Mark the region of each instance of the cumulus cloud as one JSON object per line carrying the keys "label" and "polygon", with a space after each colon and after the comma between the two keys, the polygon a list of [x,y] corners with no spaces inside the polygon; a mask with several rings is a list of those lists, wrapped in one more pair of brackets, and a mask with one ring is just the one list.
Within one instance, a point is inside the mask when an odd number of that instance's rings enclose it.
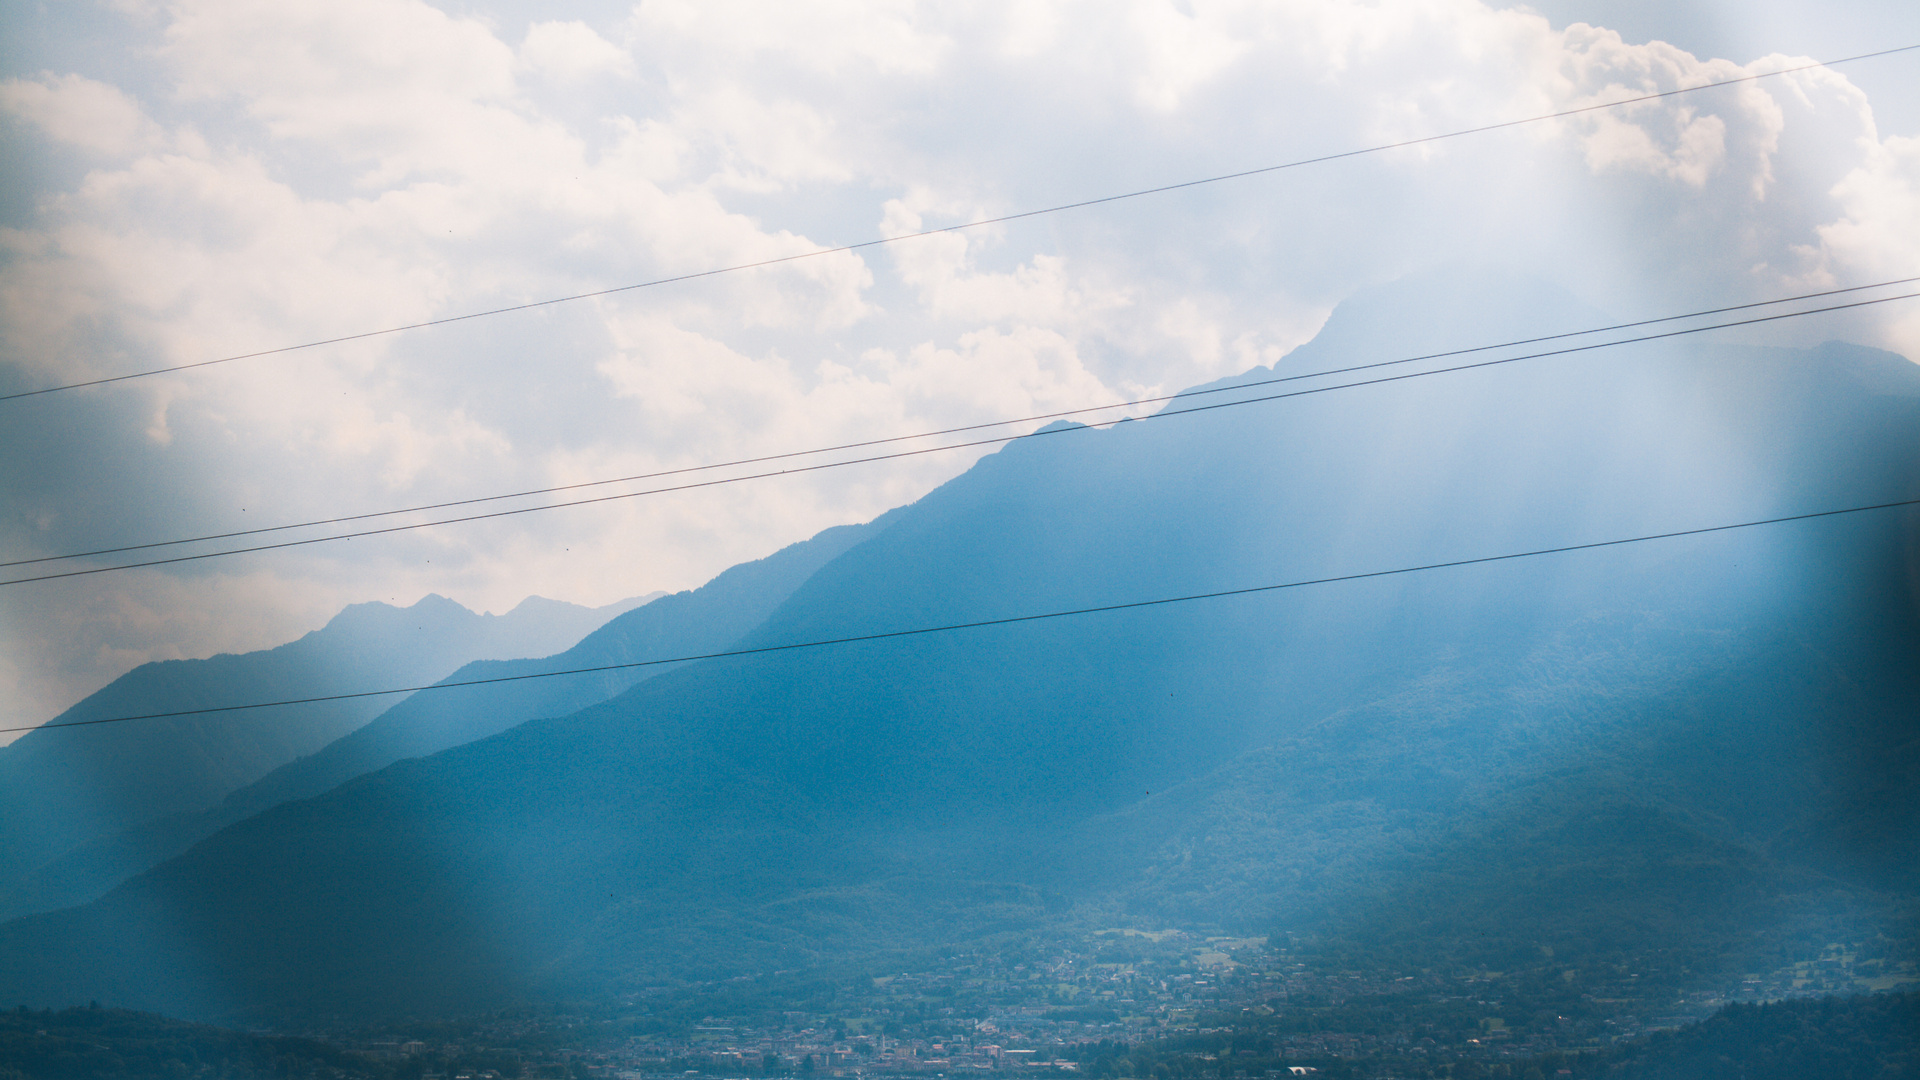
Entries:
{"label": "cumulus cloud", "polygon": [[591,26],[577,20],[538,22],[529,27],[518,53],[519,62],[526,69],[563,80],[576,80],[603,74],[631,77],[635,70],[631,55],[599,35]]}
{"label": "cumulus cloud", "polygon": [[[378,337],[12,406],[22,421],[0,433],[4,544],[17,558],[568,483],[1118,400],[1274,363],[1353,289],[1450,260],[1501,260],[1547,273],[1628,317],[1908,273],[1920,244],[1920,143],[1877,135],[1870,102],[1841,71],[1809,71],[1386,154],[819,257],[810,251],[1777,69],[1793,58],[1715,59],[1471,0],[913,3],[647,2],[613,16],[485,4],[443,9],[418,0],[176,0],[134,11],[120,65],[0,72],[9,152],[72,162],[28,193],[35,209],[0,232],[0,384],[11,390],[201,360],[754,262],[768,266],[407,334]],[[37,710],[140,659],[263,645],[292,634],[279,609],[316,624],[328,606],[436,591],[499,609],[531,591],[589,603],[688,584],[829,524],[865,518],[924,492],[971,460],[959,453],[209,564],[92,580],[85,604],[62,604],[49,584],[0,610],[10,654],[15,690],[44,675],[59,689],[12,695]],[[1920,353],[1920,321],[1890,311],[1804,329]],[[175,606],[171,623],[101,615]]]}
{"label": "cumulus cloud", "polygon": [[166,141],[162,131],[131,98],[116,87],[76,74],[44,75],[39,78],[11,78],[0,84],[0,110],[40,127],[49,137],[110,157],[122,158],[161,147]]}
{"label": "cumulus cloud", "polygon": [[803,69],[828,76],[845,77],[864,72],[925,77],[936,74],[952,44],[937,22],[938,17],[910,0],[833,0],[802,6],[763,3],[758,0],[664,0],[634,6],[630,24],[635,38],[650,41],[649,57],[658,62],[668,53],[679,54],[688,67],[714,67],[738,76],[759,63]]}
{"label": "cumulus cloud", "polygon": [[[1805,258],[1819,268],[1807,280],[1834,281],[1860,278],[1885,279],[1910,276],[1920,261],[1920,175],[1920,138],[1890,137],[1883,144],[1861,139],[1862,158],[1833,189],[1842,209],[1842,217],[1817,229],[1818,244],[1802,250]],[[1885,342],[1911,358],[1920,358],[1920,311],[1909,307],[1893,310],[1882,329]]]}

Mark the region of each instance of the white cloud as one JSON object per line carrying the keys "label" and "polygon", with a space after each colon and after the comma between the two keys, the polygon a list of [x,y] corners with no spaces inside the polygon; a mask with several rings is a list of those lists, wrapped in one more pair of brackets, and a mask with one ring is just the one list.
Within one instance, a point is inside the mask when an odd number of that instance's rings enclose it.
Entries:
{"label": "white cloud", "polygon": [[1250,43],[1229,32],[1234,28],[1196,14],[1191,5],[1181,5],[1163,0],[1148,0],[1131,5],[1129,35],[1143,47],[1133,92],[1148,110],[1171,114],[1191,92],[1212,79],[1250,51]]}
{"label": "white cloud", "polygon": [[336,151],[352,152],[371,131],[379,141],[410,144],[443,127],[477,103],[503,103],[514,96],[513,51],[481,21],[452,17],[418,0],[180,0],[172,5],[163,48],[177,79],[178,92],[188,97],[229,100],[270,125],[278,136],[329,140]]}
{"label": "white cloud", "polygon": [[[1920,265],[1920,138],[1893,138],[1864,147],[1866,157],[1837,184],[1833,193],[1843,208],[1843,217],[1818,229],[1819,246],[1807,255],[1817,260],[1821,272],[1810,280],[1829,281],[1865,279],[1882,280],[1912,276]],[[1920,358],[1920,311],[1910,302],[1892,308],[1878,343],[1912,358]]]}
{"label": "white cloud", "polygon": [[580,21],[545,21],[530,26],[519,50],[518,59],[523,68],[565,80],[576,80],[602,74],[630,77],[634,74],[634,64],[630,54],[599,35],[594,29]]}
{"label": "white cloud", "polygon": [[754,65],[766,63],[799,68],[830,76],[850,76],[858,70],[929,77],[935,73],[952,44],[938,26],[938,14],[909,0],[835,0],[799,5],[740,0],[656,0],[636,6],[630,23],[635,40],[647,43],[649,57],[658,64],[674,53],[695,64],[714,63],[740,76]]}
{"label": "white cloud", "polygon": [[[1099,316],[1130,306],[1129,298],[1117,290],[1106,289],[1071,274],[1064,258],[1039,253],[1007,273],[976,272],[969,254],[977,245],[994,242],[995,233],[987,229],[941,233],[898,244],[890,250],[902,282],[912,287],[925,310],[936,319],[978,324],[1034,323],[1081,328],[1090,326]],[[880,229],[884,236],[905,236],[924,231],[926,223],[913,204],[925,207],[938,201],[922,188],[907,199],[887,200]],[[962,210],[955,214],[963,220],[989,217],[987,210]]]}
{"label": "white cloud", "polygon": [[57,76],[45,75],[37,79],[11,78],[0,84],[0,109],[34,124],[55,140],[116,158],[160,148],[166,141],[161,128],[145,115],[138,104],[114,86],[75,74]]}
{"label": "white cloud", "polygon": [[1595,119],[1596,131],[1585,140],[1587,162],[1597,171],[1615,168],[1636,169],[1676,179],[1695,188],[1704,187],[1709,177],[1725,163],[1726,123],[1718,116],[1694,117],[1689,109],[1674,117],[1673,130],[1665,147],[1658,144],[1649,129],[1613,113]]}

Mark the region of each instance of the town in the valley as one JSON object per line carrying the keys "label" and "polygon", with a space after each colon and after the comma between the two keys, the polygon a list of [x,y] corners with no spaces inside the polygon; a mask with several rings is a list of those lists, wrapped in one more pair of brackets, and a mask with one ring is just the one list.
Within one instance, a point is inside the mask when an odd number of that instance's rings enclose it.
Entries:
{"label": "town in the valley", "polygon": [[1182,930],[1109,930],[987,954],[955,953],[916,970],[812,980],[796,972],[777,972],[700,985],[636,988],[618,1008],[508,1012],[462,1024],[361,1032],[338,1043],[424,1080],[490,1080],[515,1076],[623,1080],[672,1076],[931,1077],[988,1074],[1260,1078],[1315,1074],[1495,1076],[1573,1076],[1576,1061],[1649,1034],[1694,1024],[1728,1003],[1772,1001],[1899,988],[1920,982],[1914,963],[1877,955],[1870,944],[1827,944],[1766,971],[1723,976],[1716,987],[1658,962],[1557,965],[1550,956],[1523,971],[1341,971],[1275,938],[1231,938]]}

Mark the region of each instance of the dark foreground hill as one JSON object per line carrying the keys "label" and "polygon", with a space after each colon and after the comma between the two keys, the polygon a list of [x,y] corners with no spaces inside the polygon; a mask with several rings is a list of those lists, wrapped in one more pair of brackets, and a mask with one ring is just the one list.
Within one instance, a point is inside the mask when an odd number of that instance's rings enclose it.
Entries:
{"label": "dark foreground hill", "polygon": [[[1309,932],[1358,954],[1481,962],[1540,948],[1690,954],[1703,973],[1795,928],[1890,927],[1917,889],[1915,515],[1893,510],[1385,577],[1352,575],[1914,497],[1920,453],[1920,370],[1893,355],[1841,346],[1808,351],[1639,347],[1044,436],[1012,445],[877,527],[811,577],[742,644],[774,646],[1331,577],[1337,584],[695,663],[636,685],[611,701],[388,768],[237,823],[89,906],[0,926],[0,999],[50,1004],[90,998],[196,1016],[438,1013],[553,995],[613,996],[668,981],[886,955],[1084,915]],[[1350,365],[1578,326],[1593,318],[1545,287],[1474,287],[1409,285],[1345,306],[1288,369]]]}
{"label": "dark foreground hill", "polygon": [[[316,703],[275,710],[270,717],[247,713],[176,717],[131,723],[35,730],[0,750],[0,916],[49,909],[97,895],[99,890],[75,892],[34,873],[66,852],[173,815],[198,812],[269,772],[358,728],[392,703],[391,699],[369,698]],[[62,713],[53,723],[82,725],[102,718],[320,695],[350,688],[420,685],[476,658],[542,655],[565,647],[640,601],[593,609],[532,596],[504,616],[477,614],[450,600],[432,594],[404,610],[382,603],[355,604],[300,640],[254,653],[144,664]]]}
{"label": "dark foreground hill", "polygon": [[1795,1080],[1815,1076],[1828,1080],[1888,1080],[1920,1074],[1920,993],[1901,993],[1730,1006],[1702,1023],[1608,1056],[1609,1074],[1633,1080]]}
{"label": "dark foreground hill", "polygon": [[[144,820],[131,828],[75,846],[26,875],[12,891],[13,914],[69,906],[91,900],[128,877],[177,854],[225,826],[287,801],[312,796],[404,758],[426,755],[496,733],[528,719],[564,715],[607,698],[672,666],[662,665],[432,691],[413,695],[312,753],[291,760],[212,805]],[[481,660],[466,664],[440,682],[460,683],[597,667],[718,651],[757,625],[809,575],[858,540],[864,527],[842,526],[754,562],[734,567],[701,588],[658,598],[616,617],[561,653],[539,659]]]}
{"label": "dark foreground hill", "polygon": [[394,1072],[381,1064],[313,1039],[247,1034],[125,1010],[101,1008],[97,1005],[52,1011],[10,1010],[0,1013],[0,1078],[11,1080],[159,1080],[188,1077],[210,1080],[261,1080],[288,1077],[327,1077],[333,1080],[384,1080]]}

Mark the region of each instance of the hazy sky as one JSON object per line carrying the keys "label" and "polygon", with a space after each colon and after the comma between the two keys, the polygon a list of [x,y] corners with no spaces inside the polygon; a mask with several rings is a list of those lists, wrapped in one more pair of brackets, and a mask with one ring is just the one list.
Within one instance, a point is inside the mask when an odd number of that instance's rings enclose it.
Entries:
{"label": "hazy sky", "polygon": [[[1920,4],[1549,2],[1538,9],[1461,0],[1012,3],[423,3],[418,0],[109,0],[42,4],[5,2],[0,51],[0,393],[214,358],[756,260],[1319,155],[1920,41]],[[1060,409],[1175,389],[1279,359],[1355,289],[1449,262],[1498,262],[1542,272],[1623,319],[1920,274],[1920,51],[1421,147],[576,303],[0,405],[0,559],[24,559],[587,481]],[[261,648],[299,636],[351,601],[412,602],[429,591],[500,612],[531,592],[586,604],[697,584],[727,565],[914,498],[969,464],[975,450],[252,555],[0,588],[0,721],[38,723],[142,660]],[[1773,330],[1793,342],[1845,337],[1920,357],[1920,308],[1911,304]]]}

